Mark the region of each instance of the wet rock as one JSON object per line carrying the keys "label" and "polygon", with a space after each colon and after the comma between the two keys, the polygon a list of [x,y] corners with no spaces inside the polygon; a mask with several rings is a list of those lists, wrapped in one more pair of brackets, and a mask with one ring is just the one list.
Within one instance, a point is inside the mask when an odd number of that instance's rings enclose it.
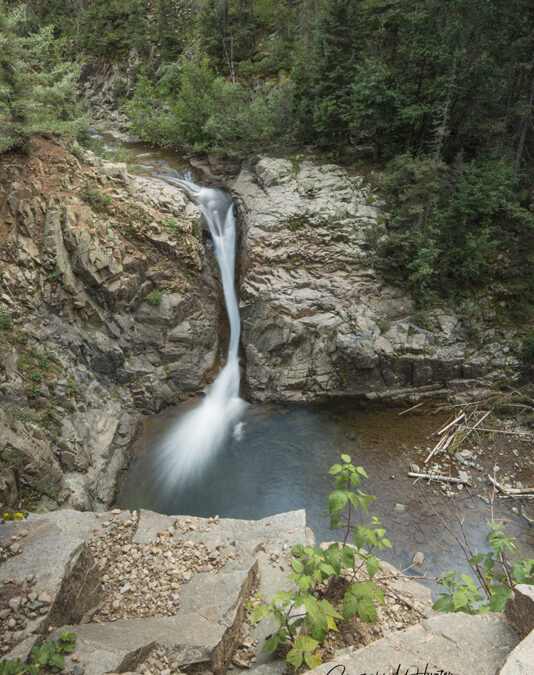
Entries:
{"label": "wet rock", "polygon": [[425,556],[422,552],[418,551],[413,555],[411,563],[413,565],[420,567],[422,566],[425,560]]}

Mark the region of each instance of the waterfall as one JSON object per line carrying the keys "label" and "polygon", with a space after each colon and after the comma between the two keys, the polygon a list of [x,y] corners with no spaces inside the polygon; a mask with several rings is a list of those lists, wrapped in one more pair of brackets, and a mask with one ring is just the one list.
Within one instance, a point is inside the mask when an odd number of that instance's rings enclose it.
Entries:
{"label": "waterfall", "polygon": [[230,327],[230,342],[225,365],[211,386],[202,402],[194,409],[182,417],[167,434],[158,450],[161,483],[168,489],[183,485],[200,474],[203,468],[218,451],[239,419],[246,403],[239,397],[239,384],[240,376],[238,354],[240,327],[239,309],[234,284],[234,274],[236,230],[232,199],[221,190],[199,186],[188,180],[164,176],[165,181],[183,188],[195,199],[201,210],[210,231],[221,276],[225,301]]}

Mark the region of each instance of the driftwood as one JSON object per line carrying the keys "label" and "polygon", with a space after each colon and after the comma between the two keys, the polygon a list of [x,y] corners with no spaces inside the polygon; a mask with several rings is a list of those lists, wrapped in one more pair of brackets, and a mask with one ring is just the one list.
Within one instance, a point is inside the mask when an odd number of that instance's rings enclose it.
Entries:
{"label": "driftwood", "polygon": [[501,484],[494,478],[488,474],[488,478],[493,485],[498,489],[501,494],[500,496],[504,498],[515,498],[519,499],[524,498],[530,499],[534,498],[534,488],[508,488]]}
{"label": "driftwood", "polygon": [[429,474],[412,472],[408,472],[408,476],[418,478],[427,479],[432,481],[443,482],[447,482],[451,483],[460,484],[470,485],[470,480],[463,480],[459,478],[455,477],[446,476],[437,474]]}
{"label": "driftwood", "polygon": [[[509,435],[524,436],[526,432],[521,432],[505,430],[491,429],[478,427],[477,430],[481,432],[491,433],[504,434]],[[474,430],[475,428],[466,427],[470,430]]]}
{"label": "driftwood", "polygon": [[[473,412],[468,415],[463,411],[452,420],[431,435],[432,436],[442,436],[423,462],[426,464],[436,454],[445,450],[452,444],[462,435],[462,442],[475,430],[484,431],[479,425],[489,416],[491,411],[482,411],[478,412],[477,407]],[[477,420],[473,423],[473,417],[480,415]]]}
{"label": "driftwood", "polygon": [[427,402],[423,400],[415,405],[397,414],[400,416],[404,415],[422,406]]}

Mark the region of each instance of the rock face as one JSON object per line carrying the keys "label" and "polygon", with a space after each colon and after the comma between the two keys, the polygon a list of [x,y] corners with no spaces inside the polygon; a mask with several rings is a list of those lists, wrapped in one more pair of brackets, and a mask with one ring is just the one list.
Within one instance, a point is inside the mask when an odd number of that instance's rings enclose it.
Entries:
{"label": "rock face", "polygon": [[[84,164],[60,145],[37,137],[32,140],[30,156],[5,155],[0,158],[0,316],[0,455],[22,488],[42,496],[82,508],[101,508],[112,501],[117,472],[123,468],[141,413],[151,413],[197,393],[209,381],[217,357],[220,308],[216,266],[204,246],[200,212],[180,190],[145,178],[128,176],[125,165],[107,163],[95,158]],[[13,479],[2,474],[0,489],[13,502]]]}
{"label": "rock face", "polygon": [[[430,618],[404,631],[390,635],[359,650],[338,652],[333,663],[325,664],[311,671],[320,674],[349,672],[353,673],[376,672],[403,672],[479,673],[483,675],[495,675],[518,640],[510,627],[503,622],[501,615],[489,615],[474,616],[459,614],[448,614]],[[334,664],[339,667],[333,671]],[[507,671],[517,673],[523,671]]]}
{"label": "rock face", "polygon": [[[67,629],[76,632],[76,649],[66,664],[69,671],[78,662],[88,675],[135,670],[154,649],[179,666],[200,666],[212,673],[225,673],[240,639],[245,618],[245,606],[259,577],[270,584],[266,591],[268,597],[278,590],[278,582],[291,571],[282,553],[297,543],[310,543],[303,510],[281,514],[258,521],[246,521],[165,516],[147,511],[135,513],[117,510],[104,514],[63,510],[41,516],[32,516],[24,522],[0,524],[0,550],[6,547],[10,556],[0,566],[0,585],[19,584],[20,596],[11,599],[5,617],[0,612],[0,623],[20,618],[24,625],[17,633],[1,634],[0,647],[2,655],[15,643],[7,658],[26,657],[31,647],[53,628],[52,639]],[[188,576],[175,583],[176,577],[147,565],[147,558],[142,554],[135,560],[135,546],[128,547],[134,561],[129,576],[131,583],[146,572],[156,585],[167,584],[167,596],[178,598],[178,604],[169,616],[143,616],[105,621],[98,617],[98,612],[116,569],[116,559],[107,557],[107,549],[124,530],[131,532],[130,540],[153,550],[160,557],[160,563],[193,548],[210,552],[211,559],[220,558],[222,563],[204,567],[191,564]],[[152,606],[149,592],[137,601]],[[39,606],[38,616],[32,619],[34,604]],[[19,545],[15,552],[12,542]]]}
{"label": "rock face", "polygon": [[468,345],[464,323],[451,309],[436,310],[425,317],[426,329],[415,324],[413,302],[404,292],[385,283],[372,265],[376,244],[386,232],[387,220],[371,187],[359,176],[352,176],[339,166],[323,165],[307,160],[262,159],[252,171],[245,168],[231,185],[240,210],[242,229],[242,256],[240,286],[246,377],[250,395],[257,400],[282,399],[290,400],[309,399],[326,395],[353,395],[394,392],[406,388],[439,388],[446,384],[460,388],[480,384],[482,374],[494,378],[507,366],[514,369],[518,362],[512,355],[503,355],[498,344],[488,344],[479,350]]}

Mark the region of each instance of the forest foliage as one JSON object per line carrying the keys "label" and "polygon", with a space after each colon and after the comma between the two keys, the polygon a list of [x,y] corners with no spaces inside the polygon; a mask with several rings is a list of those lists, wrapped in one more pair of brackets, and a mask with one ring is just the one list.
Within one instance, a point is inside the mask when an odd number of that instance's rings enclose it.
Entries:
{"label": "forest foliage", "polygon": [[122,93],[133,131],[149,142],[241,159],[264,153],[297,152],[303,145],[314,146],[334,160],[365,169],[379,169],[388,212],[388,236],[381,241],[377,259],[387,277],[408,286],[423,307],[438,296],[456,299],[489,285],[524,319],[533,301],[534,223],[534,5],[528,0],[247,0],[30,0],[0,4],[0,79],[2,132],[1,149],[17,143],[25,131],[71,132],[79,117],[73,92],[77,62],[93,57],[135,64],[135,83]]}

